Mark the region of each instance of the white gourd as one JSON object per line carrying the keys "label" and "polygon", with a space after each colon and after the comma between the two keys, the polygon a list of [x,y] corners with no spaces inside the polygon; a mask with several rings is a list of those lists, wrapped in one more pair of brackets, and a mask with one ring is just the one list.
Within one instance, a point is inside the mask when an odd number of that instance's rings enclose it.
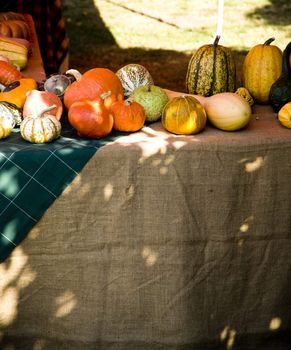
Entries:
{"label": "white gourd", "polygon": [[122,85],[125,98],[129,96],[137,87],[144,86],[154,85],[154,82],[152,77],[149,72],[144,66],[137,64],[129,64],[117,70],[116,74],[120,80]]}
{"label": "white gourd", "polygon": [[23,120],[20,126],[20,132],[23,139],[32,143],[45,143],[50,142],[55,139],[59,137],[61,132],[61,124],[55,116],[44,114],[47,112],[57,107],[54,105],[42,111],[39,117],[28,117]]}
{"label": "white gourd", "polygon": [[0,139],[2,139],[8,137],[12,131],[15,125],[15,121],[12,115],[10,116],[4,116],[6,117],[0,116]]}

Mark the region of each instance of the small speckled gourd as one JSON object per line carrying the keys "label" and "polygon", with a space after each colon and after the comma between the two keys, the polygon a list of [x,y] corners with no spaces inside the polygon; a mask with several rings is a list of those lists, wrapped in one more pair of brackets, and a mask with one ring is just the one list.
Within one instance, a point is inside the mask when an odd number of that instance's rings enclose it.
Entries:
{"label": "small speckled gourd", "polygon": [[148,70],[143,66],[138,64],[129,64],[119,69],[116,73],[121,82],[123,89],[124,96],[127,97],[137,88],[141,86],[147,86],[154,85],[154,82],[152,77]]}
{"label": "small speckled gourd", "polygon": [[35,117],[25,117],[20,126],[20,132],[23,139],[32,143],[45,143],[50,142],[55,139],[59,137],[61,132],[61,124],[55,116],[46,114],[49,111],[57,107],[53,105],[41,112],[39,116]]}
{"label": "small speckled gourd", "polygon": [[22,112],[20,108],[19,108],[15,105],[9,102],[4,101],[0,101],[0,115],[2,118],[9,119],[11,123],[19,126],[22,120]]}
{"label": "small speckled gourd", "polygon": [[244,98],[249,104],[251,106],[255,105],[254,104],[254,101],[249,91],[244,87],[240,87],[234,92]]}
{"label": "small speckled gourd", "polygon": [[218,93],[227,92],[234,92],[235,88],[236,75],[235,62],[231,50],[228,48],[218,44],[220,37],[216,36],[214,43],[210,45],[203,45],[193,54],[189,62],[187,71],[186,82],[186,86],[188,93],[204,96],[211,96]]}

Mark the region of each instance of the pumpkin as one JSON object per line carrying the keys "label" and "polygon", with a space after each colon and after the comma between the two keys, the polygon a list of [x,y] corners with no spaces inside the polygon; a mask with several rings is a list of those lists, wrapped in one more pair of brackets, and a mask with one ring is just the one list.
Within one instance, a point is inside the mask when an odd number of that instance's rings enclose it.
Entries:
{"label": "pumpkin", "polygon": [[[12,113],[1,113],[0,116],[0,139],[2,139],[8,137],[10,134],[15,125],[15,119]],[[1,106],[0,108],[1,110]]]}
{"label": "pumpkin", "polygon": [[26,98],[26,94],[30,91],[37,88],[37,84],[35,80],[31,78],[22,78],[22,79],[15,81],[7,86],[2,93],[1,91],[0,94],[0,101],[4,101],[12,103],[18,107],[19,108],[23,108]]}
{"label": "pumpkin", "polygon": [[198,49],[192,56],[189,62],[186,77],[186,88],[188,93],[192,94],[196,94],[204,96],[210,96],[219,93],[228,91],[233,92],[235,89],[235,81],[236,77],[235,62],[233,58],[231,50],[223,46],[218,44],[220,37],[216,36],[214,43],[211,45],[204,45]]}
{"label": "pumpkin", "polygon": [[18,80],[22,78],[22,75],[15,66],[8,62],[1,60],[0,63],[0,83],[4,85],[8,85],[17,80]]}
{"label": "pumpkin", "polygon": [[116,74],[120,80],[123,88],[123,92],[125,97],[128,97],[134,90],[140,86],[145,86],[154,85],[154,82],[152,77],[147,69],[143,66],[139,64],[129,64],[117,70]]}
{"label": "pumpkin", "polygon": [[94,101],[92,100],[83,100],[74,102],[71,106],[68,112],[68,119],[70,124],[76,129],[79,136],[90,138],[99,138],[107,136],[112,130],[114,121],[113,117],[113,113],[104,104],[104,100],[101,98]]}
{"label": "pumpkin", "polygon": [[53,105],[54,105],[54,108],[47,111],[42,113],[46,114],[53,115],[60,121],[63,111],[63,105],[61,99],[52,92],[45,91],[41,91],[34,89],[27,93],[25,102],[23,106],[23,118],[32,117],[38,117],[42,111]]}
{"label": "pumpkin", "polygon": [[278,119],[281,124],[282,125],[288,128],[291,128],[291,102],[287,102],[283,107],[282,106],[278,113]]}
{"label": "pumpkin", "polygon": [[118,101],[112,104],[110,108],[113,113],[114,120],[114,124],[113,126],[115,130],[127,132],[133,132],[137,131],[142,128],[145,122],[145,111],[143,107],[138,103],[129,98],[124,101]]}
{"label": "pumpkin", "polygon": [[22,120],[22,112],[20,108],[19,108],[15,105],[9,102],[2,101],[1,103],[0,101],[0,116],[3,118],[10,119],[11,121],[13,120],[15,125],[20,125],[20,124]]}
{"label": "pumpkin", "polygon": [[237,130],[242,128],[248,124],[250,120],[252,112],[249,103],[241,96],[235,93],[225,92],[208,97],[205,101],[205,108],[207,115],[208,119],[211,123],[211,124],[219,129],[227,131],[232,131]]}
{"label": "pumpkin", "polygon": [[39,115],[34,117],[28,117],[23,120],[20,125],[20,132],[23,139],[32,143],[45,143],[50,142],[55,139],[59,137],[61,132],[61,125],[57,118],[53,115],[49,115],[48,112],[54,109],[57,107],[53,105],[41,111]]}
{"label": "pumpkin", "polygon": [[80,80],[74,82],[65,90],[64,97],[64,104],[68,110],[72,104],[77,101],[84,99],[90,100],[94,100],[100,97],[103,93],[111,91],[112,97],[118,99],[123,97],[123,89],[120,81],[116,74],[110,70],[105,68],[93,68],[83,74]]}
{"label": "pumpkin", "polygon": [[199,101],[192,96],[182,95],[184,96],[175,97],[167,103],[163,110],[162,117],[162,124],[165,129],[171,133],[185,135],[196,134],[203,130],[206,124],[207,118],[204,108]]}
{"label": "pumpkin", "polygon": [[253,106],[254,105],[254,101],[251,95],[248,90],[244,87],[240,87],[234,92],[241,96],[248,102],[250,106]]}
{"label": "pumpkin", "polygon": [[269,101],[269,95],[272,84],[279,78],[282,68],[282,51],[276,46],[270,44],[276,39],[270,38],[263,44],[259,44],[252,47],[246,56],[243,63],[243,69],[242,73],[243,77],[243,85],[250,93],[256,102],[260,104],[267,104]]}
{"label": "pumpkin", "polygon": [[23,38],[28,40],[29,38],[29,28],[26,22],[25,21],[13,19],[14,20],[10,20],[0,21],[0,35],[1,35],[14,38]]}

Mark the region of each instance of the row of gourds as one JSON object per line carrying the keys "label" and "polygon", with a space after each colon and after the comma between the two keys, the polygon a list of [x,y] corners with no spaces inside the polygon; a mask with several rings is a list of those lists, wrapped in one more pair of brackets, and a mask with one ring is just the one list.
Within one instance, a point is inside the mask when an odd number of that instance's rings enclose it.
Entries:
{"label": "row of gourds", "polygon": [[168,131],[175,134],[195,134],[203,130],[208,120],[216,127],[222,130],[231,131],[240,129],[247,125],[251,117],[253,103],[271,104],[278,115],[280,122],[287,127],[291,127],[290,51],[291,42],[283,52],[276,46],[271,44],[274,39],[269,39],[263,44],[257,45],[251,49],[245,58],[243,69],[244,86],[235,91],[235,63],[230,49],[218,44],[219,36],[212,45],[204,45],[194,53],[189,63],[186,79],[187,93],[171,91],[155,85],[152,76],[146,68],[137,64],[129,64],[114,72],[106,68],[93,68],[82,74],[72,69],[64,74],[50,77],[44,84],[47,91],[41,91],[38,83],[31,78],[24,77],[9,60],[0,60],[0,82],[4,88],[0,95],[0,138],[7,137],[15,125],[19,125],[22,137],[29,142],[38,143],[49,142],[60,136],[62,117],[65,111],[70,122],[80,137],[98,138],[107,136],[113,129],[121,131],[132,132],[140,130],[144,124],[161,120],[163,127]]}

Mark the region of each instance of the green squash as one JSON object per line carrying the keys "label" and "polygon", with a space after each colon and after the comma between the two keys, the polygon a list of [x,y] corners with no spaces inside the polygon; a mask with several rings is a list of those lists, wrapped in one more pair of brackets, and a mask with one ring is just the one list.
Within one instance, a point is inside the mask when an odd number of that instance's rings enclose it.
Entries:
{"label": "green squash", "polygon": [[235,90],[236,71],[235,66],[235,62],[230,49],[218,44],[220,37],[216,36],[214,43],[210,45],[204,45],[197,50],[192,56],[189,62],[186,79],[186,88],[189,93],[204,96],[211,96],[218,93],[225,92],[234,92]]}
{"label": "green squash", "polygon": [[269,101],[275,112],[277,112],[287,103],[291,101],[291,70],[289,58],[291,54],[291,41],[286,47],[283,52],[282,71],[281,76],[275,81],[271,87],[269,95]]}

